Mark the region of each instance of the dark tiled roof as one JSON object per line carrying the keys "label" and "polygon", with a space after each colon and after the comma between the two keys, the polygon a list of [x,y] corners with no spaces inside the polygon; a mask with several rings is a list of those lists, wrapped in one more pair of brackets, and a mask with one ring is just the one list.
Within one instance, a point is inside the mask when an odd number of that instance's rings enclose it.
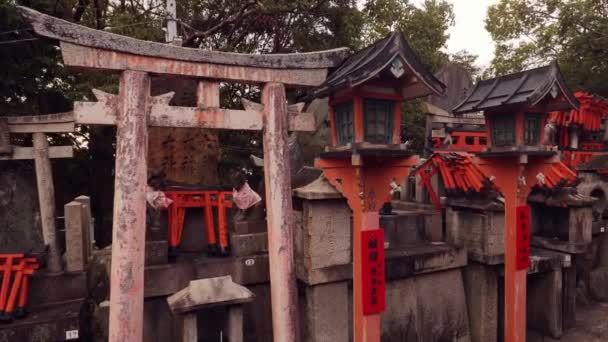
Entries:
{"label": "dark tiled roof", "polygon": [[312,96],[317,97],[324,97],[335,91],[345,88],[353,87],[361,84],[373,78],[378,75],[383,71],[391,68],[391,65],[395,59],[400,58],[406,71],[404,75],[413,74],[427,87],[428,93],[419,96],[434,94],[438,95],[444,92],[445,85],[440,81],[423,65],[418,60],[415,53],[411,48],[403,35],[401,31],[395,31],[385,38],[357,52],[344,61],[339,68],[330,74],[325,82],[320,86],[312,91]]}
{"label": "dark tiled roof", "polygon": [[608,169],[608,154],[602,154],[593,157],[588,161],[582,164],[578,165],[577,170],[582,171],[592,171]]}
{"label": "dark tiled roof", "polygon": [[557,63],[554,62],[549,65],[478,82],[469,96],[460,104],[454,108],[453,112],[458,114],[470,112],[481,111],[494,108],[505,105],[520,104],[525,104],[529,106],[535,105],[547,96],[555,85],[559,92],[567,101],[573,109],[578,109],[579,103],[566,86]]}

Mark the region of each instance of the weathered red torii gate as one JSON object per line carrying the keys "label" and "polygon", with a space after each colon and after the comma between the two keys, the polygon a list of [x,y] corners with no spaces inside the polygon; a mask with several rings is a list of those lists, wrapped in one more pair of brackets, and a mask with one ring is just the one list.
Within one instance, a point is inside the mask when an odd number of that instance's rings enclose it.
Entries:
{"label": "weathered red torii gate", "polygon": [[[95,91],[98,102],[76,102],[74,110],[77,123],[117,125],[117,134],[110,306],[110,341],[142,341],[145,222],[145,197],[147,173],[147,126],[228,129],[263,130],[268,232],[273,329],[274,341],[297,341],[298,328],[296,279],[294,270],[292,233],[293,229],[287,141],[287,130],[300,131],[314,130],[313,115],[299,112],[302,106],[287,106],[285,86],[320,86],[326,79],[328,68],[338,66],[350,52],[346,48],[311,53],[256,55],[206,51],[144,41],[91,29],[49,16],[24,7],[19,7],[22,14],[32,25],[38,35],[59,40],[65,66],[85,70],[121,72],[119,94],[115,95]],[[150,78],[165,76],[199,78],[197,108],[168,106],[172,94],[150,97]],[[219,109],[219,81],[262,84],[262,106],[249,106],[244,110]]]}

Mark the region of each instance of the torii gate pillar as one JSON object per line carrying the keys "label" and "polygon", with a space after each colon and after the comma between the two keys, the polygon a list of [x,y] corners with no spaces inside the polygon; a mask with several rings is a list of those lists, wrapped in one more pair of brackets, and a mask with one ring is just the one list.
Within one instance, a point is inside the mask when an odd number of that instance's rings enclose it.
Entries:
{"label": "torii gate pillar", "polygon": [[145,248],[147,156],[148,137],[146,112],[150,89],[150,81],[147,73],[127,70],[121,74],[117,116],[117,140],[115,170],[115,186],[112,235],[113,234],[111,271],[109,341],[118,342],[142,341],[143,329],[144,254]]}
{"label": "torii gate pillar", "polygon": [[289,157],[289,151],[287,143],[288,123],[287,104],[284,85],[279,83],[266,83],[262,91],[262,103],[264,107],[264,123],[263,136],[265,189],[267,205],[268,250],[270,266],[269,268],[271,287],[272,316],[274,341],[297,341],[298,332],[297,301],[297,288],[293,255],[293,230],[292,197],[290,180]]}

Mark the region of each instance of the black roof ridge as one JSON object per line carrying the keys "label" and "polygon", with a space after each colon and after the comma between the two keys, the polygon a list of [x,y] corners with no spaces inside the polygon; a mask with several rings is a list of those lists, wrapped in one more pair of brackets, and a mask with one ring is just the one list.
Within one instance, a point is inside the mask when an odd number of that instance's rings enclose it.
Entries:
{"label": "black roof ridge", "polygon": [[396,29],[385,37],[362,49],[354,53],[339,65],[327,78],[325,82],[315,89],[311,91],[310,97],[321,97],[326,96],[333,91],[349,86],[357,85],[366,82],[379,73],[386,69],[396,58],[400,58],[404,65],[412,73],[427,87],[430,93],[441,94],[445,89],[445,85],[430,72],[425,65],[420,62],[418,56],[408,43],[403,33],[400,29]]}
{"label": "black roof ridge", "polygon": [[[469,112],[480,111],[498,107],[504,105],[526,103],[530,106],[535,105],[544,99],[556,85],[558,87],[561,94],[572,108],[578,109],[579,103],[566,85],[556,59],[549,64],[531,69],[479,81],[468,96],[452,110],[453,113],[460,114]],[[491,100],[498,100],[502,97],[507,97],[498,104],[491,102]],[[515,85],[506,83],[512,81],[517,81]],[[503,95],[490,96],[497,92]],[[534,75],[535,79],[529,76]]]}

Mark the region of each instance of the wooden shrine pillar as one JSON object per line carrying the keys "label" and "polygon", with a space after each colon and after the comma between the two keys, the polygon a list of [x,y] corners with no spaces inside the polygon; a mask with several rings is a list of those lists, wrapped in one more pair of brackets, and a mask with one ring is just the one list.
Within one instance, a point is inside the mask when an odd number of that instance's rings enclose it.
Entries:
{"label": "wooden shrine pillar", "polygon": [[528,188],[522,182],[524,169],[527,163],[527,155],[520,155],[516,168],[511,168],[514,173],[509,177],[502,177],[511,180],[511,184],[504,184],[501,188],[504,197],[505,213],[505,258],[504,298],[505,322],[504,329],[506,342],[526,342],[527,312],[527,267],[518,269],[517,264],[518,251],[517,253],[518,244],[517,207],[526,205],[529,192]]}
{"label": "wooden shrine pillar", "polygon": [[147,73],[136,71],[125,71],[121,74],[117,111],[117,139],[115,173],[115,186],[113,220],[113,232],[109,324],[109,342],[142,342],[143,329],[144,265],[147,171],[147,104],[150,93],[150,81]]}
{"label": "wooden shrine pillar", "polygon": [[295,269],[294,264],[292,198],[290,179],[289,153],[287,139],[289,125],[288,120],[287,102],[284,85],[279,83],[266,83],[262,89],[263,118],[264,126],[263,131],[264,169],[267,215],[271,292],[273,333],[274,341],[281,342],[294,342],[299,340],[297,292]]}
{"label": "wooden shrine pillar", "polygon": [[36,132],[33,135],[33,146],[37,185],[44,244],[48,247],[47,266],[47,270],[52,273],[57,273],[62,271],[61,257],[58,244],[55,217],[55,195],[52,174],[49,152],[49,147],[46,133]]}

